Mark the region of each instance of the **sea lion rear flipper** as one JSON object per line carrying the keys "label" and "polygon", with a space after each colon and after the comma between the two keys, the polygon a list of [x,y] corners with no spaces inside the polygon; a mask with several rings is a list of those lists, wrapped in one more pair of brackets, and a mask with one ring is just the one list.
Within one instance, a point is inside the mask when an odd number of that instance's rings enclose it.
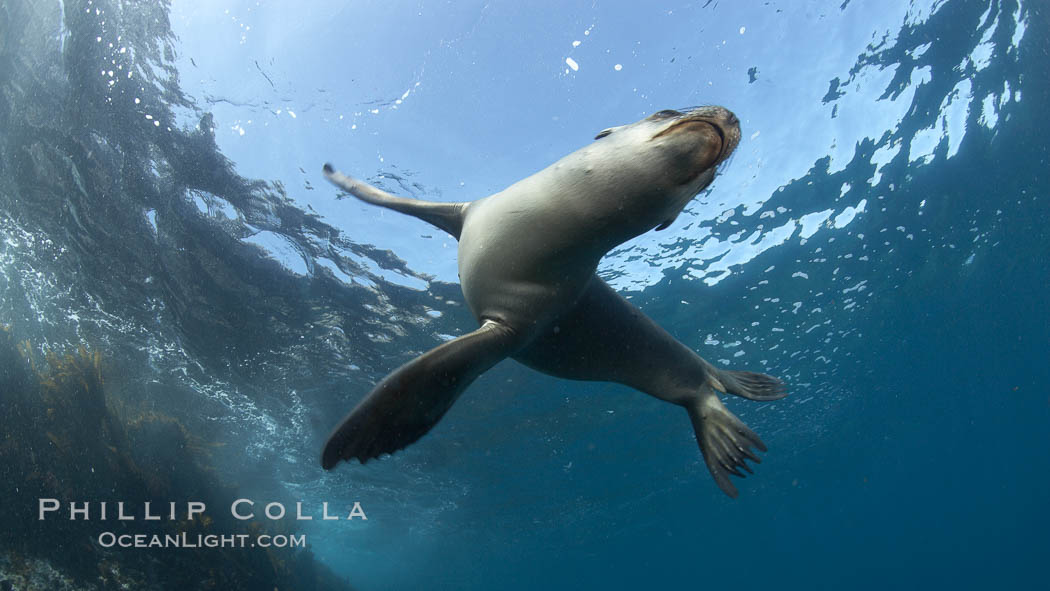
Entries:
{"label": "sea lion rear flipper", "polygon": [[746,458],[760,464],[760,458],[751,450],[752,446],[765,453],[768,449],[758,436],[724,406],[712,390],[706,388],[697,401],[686,405],[705,462],[712,476],[722,491],[732,498],[736,498],[739,492],[729,479],[729,474],[745,477],[737,468],[742,468],[752,474],[751,468],[745,463]]}
{"label": "sea lion rear flipper", "polygon": [[461,232],[467,203],[454,203],[434,202],[395,196],[369,184],[341,173],[327,162],[323,167],[324,176],[335,185],[365,202],[384,207],[419,218],[443,230],[458,239]]}
{"label": "sea lion rear flipper", "polygon": [[783,398],[788,395],[784,382],[774,377],[762,373],[743,371],[718,370],[717,377],[723,386],[725,392],[751,400],[758,401],[771,401]]}
{"label": "sea lion rear flipper", "polygon": [[381,381],[366,398],[359,403],[330,435],[324,448],[321,461],[323,468],[330,469],[343,459],[357,458],[363,463],[384,453],[393,453],[416,441],[433,427],[474,379],[510,354],[517,343],[514,331],[502,323],[487,320],[479,329],[441,345],[402,366]]}

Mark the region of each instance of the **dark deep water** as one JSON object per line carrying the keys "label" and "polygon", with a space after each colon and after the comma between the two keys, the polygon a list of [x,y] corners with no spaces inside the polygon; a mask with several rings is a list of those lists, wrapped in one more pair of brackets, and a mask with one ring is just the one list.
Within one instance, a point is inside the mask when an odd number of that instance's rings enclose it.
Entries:
{"label": "dark deep water", "polygon": [[[210,113],[223,105],[184,93],[167,3],[13,1],[0,4],[0,323],[38,359],[83,345],[101,352],[106,394],[125,408],[172,417],[209,446],[208,471],[240,496],[316,504],[361,501],[368,522],[306,523],[310,551],[325,565],[360,589],[711,588],[1038,588],[1050,546],[1050,312],[1045,295],[1050,279],[1050,189],[1046,113],[1050,100],[1050,13],[1044,3],[943,1],[888,39],[873,39],[852,69],[822,81],[825,107],[846,102],[864,71],[890,72],[877,105],[911,95],[903,116],[877,137],[855,137],[843,122],[835,137],[848,151],[846,163],[828,154],[751,207],[732,202],[734,170],[753,170],[742,150],[671,241],[658,251],[627,250],[601,270],[611,280],[632,277],[632,251],[657,272],[650,285],[631,289],[632,302],[711,361],[776,374],[788,382],[793,396],[775,403],[726,402],[771,448],[735,501],[722,497],[706,472],[684,414],[619,386],[556,381],[506,361],[477,381],[432,434],[393,458],[322,474],[316,455],[331,425],[387,371],[473,325],[456,284],[409,266],[395,248],[374,246],[305,204],[310,199],[334,199],[312,157],[297,161],[306,181],[244,178],[215,139],[230,126]],[[36,498],[22,462],[33,448],[15,455],[0,446],[3,519],[21,528],[0,538],[0,577],[13,577],[13,556],[33,556],[77,573],[62,555],[84,551],[88,541],[35,522]],[[426,176],[367,161],[359,175],[385,174],[387,189],[424,196]],[[79,500],[106,497],[109,485],[72,475],[63,491]],[[6,433],[30,432],[3,391],[0,421]],[[820,9],[844,23],[864,7],[847,1]],[[741,260],[720,245],[764,244],[776,242]],[[795,142],[807,141],[803,125],[786,115],[779,122]],[[6,389],[23,357],[0,355]],[[705,102],[703,94],[669,95],[667,107]],[[405,225],[406,245],[427,230]],[[775,110],[776,86],[761,98]],[[133,550],[166,559],[175,551]],[[188,499],[176,488],[167,500]]]}

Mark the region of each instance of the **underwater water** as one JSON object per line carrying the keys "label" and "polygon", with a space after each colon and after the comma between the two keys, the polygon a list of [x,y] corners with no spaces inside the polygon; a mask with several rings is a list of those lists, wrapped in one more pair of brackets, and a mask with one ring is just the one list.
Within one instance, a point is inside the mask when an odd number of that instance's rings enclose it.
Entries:
{"label": "underwater water", "polygon": [[[76,421],[78,414],[59,411],[36,423],[11,410],[12,387],[30,388],[14,366],[87,346],[70,364],[98,373],[117,416],[169,416],[186,436],[127,420],[136,465],[179,466],[165,442],[207,441],[207,475],[232,495],[313,508],[361,503],[368,520],[295,521],[315,559],[357,589],[898,588],[1029,588],[1041,585],[1050,544],[1050,231],[1047,107],[1050,103],[1050,6],[1030,0],[633,3],[628,2],[282,3],[236,1],[11,0],[0,4],[0,321],[20,354],[0,352],[0,423],[32,445],[0,444],[4,523],[18,522],[23,540],[0,535],[0,577],[12,577],[13,554],[55,561],[92,548],[89,534],[34,522],[38,498],[23,491],[39,480],[65,500],[114,500],[111,484],[63,474],[87,463],[72,460],[24,472],[23,457],[73,458],[55,420]],[[477,380],[433,431],[406,450],[378,461],[321,471],[319,451],[332,426],[388,372],[430,348],[476,328],[457,285],[455,239],[416,219],[343,198],[320,175],[324,161],[399,195],[461,202],[490,195],[585,144],[599,131],[666,108],[723,104],[741,118],[742,142],[714,182],[665,231],[648,233],[608,253],[598,273],[677,338],[718,366],[766,372],[786,381],[791,396],[769,404],[729,398],[725,403],[770,446],[735,500],[722,495],[708,473],[683,412],[624,386],[556,380],[507,360]],[[191,501],[198,472],[167,485],[165,501]],[[168,560],[180,550],[134,549],[107,557]]]}

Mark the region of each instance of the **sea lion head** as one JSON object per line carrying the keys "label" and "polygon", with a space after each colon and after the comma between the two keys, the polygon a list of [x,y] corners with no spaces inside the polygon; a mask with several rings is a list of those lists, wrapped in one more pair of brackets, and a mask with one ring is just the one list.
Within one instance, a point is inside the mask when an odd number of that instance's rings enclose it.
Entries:
{"label": "sea lion head", "polygon": [[740,141],[739,120],[730,110],[719,106],[701,106],[678,110],[662,110],[631,124],[605,129],[596,135],[595,144],[645,167],[653,176],[647,180],[666,199],[658,206],[663,212],[657,229],[667,228],[688,201],[712,182],[719,165],[729,157]]}

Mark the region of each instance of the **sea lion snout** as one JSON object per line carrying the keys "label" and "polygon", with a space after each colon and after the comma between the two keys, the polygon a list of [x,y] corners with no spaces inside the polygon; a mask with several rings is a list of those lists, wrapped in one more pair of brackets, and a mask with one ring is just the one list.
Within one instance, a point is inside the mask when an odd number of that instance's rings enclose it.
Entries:
{"label": "sea lion snout", "polygon": [[676,215],[685,202],[680,199],[689,199],[713,180],[716,168],[728,159],[739,143],[741,133],[738,118],[729,110],[720,106],[701,106],[676,111],[672,110],[658,111],[645,120],[650,126],[650,141],[663,156],[662,174],[678,187],[682,187],[688,195],[682,194],[673,207]]}
{"label": "sea lion snout", "polygon": [[722,149],[715,163],[720,163],[726,159],[735,149],[739,143],[741,135],[740,125],[740,121],[734,113],[723,107],[711,107],[709,114],[705,115],[702,120],[705,120],[715,127],[722,137]]}
{"label": "sea lion snout", "polygon": [[[740,121],[734,113],[724,107],[713,105],[694,107],[684,109],[680,112],[672,111],[663,111],[656,113],[653,117],[669,113],[676,113],[677,117],[670,121],[664,128],[654,135],[653,139],[686,131],[697,133],[702,136],[710,133],[703,125],[710,126],[718,135],[717,141],[720,145],[710,161],[710,166],[716,165],[726,160],[739,143],[741,134],[740,127]],[[714,138],[705,138],[704,144],[709,147]]]}
{"label": "sea lion snout", "polygon": [[739,126],[739,120],[733,112],[724,107],[716,105],[707,105],[705,106],[698,106],[682,109],[683,116],[693,118],[701,118],[724,122],[726,126]]}

